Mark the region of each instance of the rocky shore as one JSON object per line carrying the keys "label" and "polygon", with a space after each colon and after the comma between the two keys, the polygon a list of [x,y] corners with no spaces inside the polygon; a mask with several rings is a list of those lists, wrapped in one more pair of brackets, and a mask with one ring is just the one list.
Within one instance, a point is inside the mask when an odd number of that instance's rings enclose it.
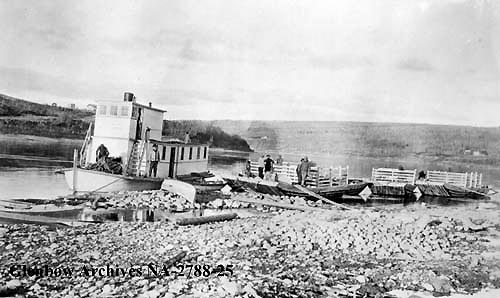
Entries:
{"label": "rocky shore", "polygon": [[[193,226],[179,226],[172,222],[142,223],[121,222],[89,225],[75,228],[54,228],[24,225],[0,225],[0,296],[53,297],[262,297],[391,297],[394,290],[408,290],[420,292],[416,296],[430,294],[438,296],[462,293],[474,293],[484,289],[500,288],[500,219],[498,206],[490,203],[480,205],[445,207],[416,205],[404,207],[366,207],[353,210],[318,209],[314,211],[283,210],[278,208],[267,209],[266,216],[247,217],[230,221]],[[124,268],[125,275],[109,276],[109,268]],[[38,275],[28,276],[22,265],[40,269]],[[45,266],[53,271],[53,276],[43,275]],[[162,273],[155,274],[150,270],[153,263]],[[131,268],[142,269],[140,274],[129,274]],[[192,268],[192,274],[188,277],[188,264],[201,266]],[[62,272],[68,267],[73,272],[67,276]],[[230,200],[223,203],[230,207],[236,201]]]}

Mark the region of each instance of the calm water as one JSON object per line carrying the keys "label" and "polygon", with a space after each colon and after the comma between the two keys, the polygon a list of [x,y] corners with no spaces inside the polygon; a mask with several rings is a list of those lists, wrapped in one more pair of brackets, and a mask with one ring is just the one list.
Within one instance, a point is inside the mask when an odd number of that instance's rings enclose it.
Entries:
{"label": "calm water", "polygon": [[[8,138],[0,135],[0,199],[11,198],[51,198],[71,193],[65,182],[64,175],[55,173],[55,169],[70,167],[73,149],[79,147],[80,141],[74,140],[62,140],[30,138]],[[310,159],[321,165],[329,166],[348,165],[350,177],[370,177],[372,167],[392,167],[396,168],[400,165],[404,164],[406,168],[413,168],[422,169],[431,168],[433,164],[424,163],[420,160],[407,160],[403,162],[380,158],[368,158],[362,157],[309,154]],[[234,174],[242,171],[247,159],[257,160],[261,153],[246,153],[229,151],[211,150],[209,156],[209,170]],[[500,175],[497,168],[490,170],[483,169],[483,182],[494,185],[500,185]],[[297,154],[282,154],[285,161],[296,162],[302,157]],[[273,158],[277,158],[276,153],[271,152]],[[471,169],[465,168],[460,170],[464,172]]]}
{"label": "calm water", "polygon": [[71,191],[68,187],[62,174],[55,174],[54,169],[40,168],[0,168],[0,199],[11,198],[51,198],[71,193]]}

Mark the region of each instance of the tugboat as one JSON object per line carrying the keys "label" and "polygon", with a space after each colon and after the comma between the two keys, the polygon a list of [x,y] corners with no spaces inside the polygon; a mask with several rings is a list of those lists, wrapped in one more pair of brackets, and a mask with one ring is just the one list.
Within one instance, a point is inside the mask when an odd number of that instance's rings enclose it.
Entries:
{"label": "tugboat", "polygon": [[[138,103],[133,93],[126,92],[122,101],[98,101],[96,111],[94,128],[90,125],[82,147],[75,155],[73,168],[64,170],[66,181],[70,188],[75,192],[101,192],[153,190],[162,188],[163,179],[170,179],[168,184],[170,188],[175,188],[178,183],[181,189],[185,183],[175,180],[177,176],[189,174],[195,172],[206,172],[208,168],[208,144],[185,143],[175,139],[169,139],[162,137],[163,121],[166,111],[153,107],[151,103],[147,105]],[[103,171],[96,170],[95,164],[99,159],[96,151],[102,144],[119,165]],[[153,147],[157,148],[157,175],[151,175],[151,159]]]}

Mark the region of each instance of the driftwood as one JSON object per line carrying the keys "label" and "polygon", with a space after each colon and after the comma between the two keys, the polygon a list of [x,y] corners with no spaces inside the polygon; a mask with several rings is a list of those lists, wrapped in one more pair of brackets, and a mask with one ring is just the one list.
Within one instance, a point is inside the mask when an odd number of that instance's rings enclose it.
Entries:
{"label": "driftwood", "polygon": [[178,262],[184,258],[187,254],[185,251],[182,251],[176,255],[168,260],[164,265],[167,268],[169,268],[173,266]]}
{"label": "driftwood", "polygon": [[225,214],[209,216],[198,217],[182,218],[179,219],[175,222],[179,225],[196,225],[215,222],[231,220],[236,218],[238,214],[234,213],[228,213],[230,214]]}

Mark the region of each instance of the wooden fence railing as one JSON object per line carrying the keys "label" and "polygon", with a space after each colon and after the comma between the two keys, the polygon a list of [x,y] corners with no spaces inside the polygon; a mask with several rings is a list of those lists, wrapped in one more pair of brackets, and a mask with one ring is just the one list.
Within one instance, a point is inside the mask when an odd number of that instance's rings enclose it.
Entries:
{"label": "wooden fence railing", "polygon": [[[340,166],[336,167],[311,167],[308,179],[306,179],[306,186],[315,187],[325,187],[337,185],[344,185],[348,184],[348,166],[345,167]],[[275,165],[273,171],[272,180],[277,174],[279,179],[284,177],[293,183],[297,183],[298,179],[296,171],[297,167],[297,164],[285,162],[283,165]],[[258,162],[251,162],[251,171],[253,175],[258,176]]]}

